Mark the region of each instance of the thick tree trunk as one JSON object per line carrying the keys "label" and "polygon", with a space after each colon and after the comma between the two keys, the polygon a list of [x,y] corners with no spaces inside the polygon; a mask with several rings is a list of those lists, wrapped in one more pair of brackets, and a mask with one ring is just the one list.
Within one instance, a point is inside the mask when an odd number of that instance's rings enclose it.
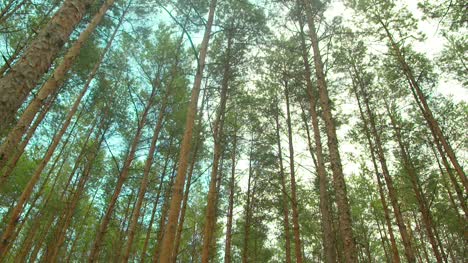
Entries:
{"label": "thick tree trunk", "polygon": [[52,63],[63,46],[68,40],[76,25],[80,22],[86,11],[93,1],[91,0],[66,0],[51,20],[29,46],[21,58],[4,77],[0,78],[0,117],[3,121],[0,124],[0,134],[3,133],[14,120],[16,112],[40,79],[48,70]]}
{"label": "thick tree trunk", "polygon": [[357,258],[356,247],[353,235],[349,201],[348,200],[347,193],[338,145],[338,140],[336,132],[336,128],[333,117],[328,92],[323,65],[320,52],[313,14],[309,1],[303,0],[303,4],[306,11],[310,37],[314,54],[314,61],[320,100],[323,112],[323,116],[325,123],[327,134],[331,166],[333,174],[333,182],[336,194],[336,201],[338,209],[340,232],[343,240],[345,261],[348,262],[357,262]]}
{"label": "thick tree trunk", "polygon": [[[16,150],[16,148],[23,135],[30,125],[39,110],[50,95],[56,93],[63,82],[68,72],[78,56],[82,47],[88,39],[99,23],[110,6],[113,4],[114,0],[107,0],[105,4],[103,5],[87,27],[86,30],[81,33],[78,39],[67,52],[63,60],[54,71],[52,75],[44,84],[41,88],[38,93],[27,107],[14,127],[9,133],[6,139],[0,148],[0,169],[2,168]],[[108,42],[103,52],[94,66],[83,88],[75,102],[72,108],[78,107],[84,94],[88,91],[90,84],[97,72],[103,60],[105,55],[110,48],[118,29],[123,21],[126,12],[124,12],[114,32]]]}
{"label": "thick tree trunk", "polygon": [[216,223],[216,204],[218,196],[218,192],[216,188],[216,183],[218,176],[218,168],[223,149],[223,132],[224,122],[228,93],[230,74],[230,68],[232,37],[228,31],[227,36],[227,41],[226,60],[224,66],[223,78],[221,90],[220,106],[213,126],[213,135],[214,143],[213,164],[211,172],[206,211],[202,250],[202,263],[208,263],[210,259],[210,251],[213,251],[212,247],[212,240]]}
{"label": "thick tree trunk", "polygon": [[187,114],[184,134],[179,157],[179,165],[174,185],[174,190],[172,194],[171,202],[169,210],[168,222],[162,242],[161,247],[161,252],[159,260],[160,263],[168,263],[172,262],[172,258],[174,247],[174,243],[178,220],[180,212],[180,207],[183,197],[183,191],[188,164],[195,118],[203,74],[208,47],[214,15],[217,0],[211,0],[208,18],[199,56],[198,65]]}
{"label": "thick tree trunk", "polygon": [[278,154],[280,173],[281,188],[282,194],[281,193],[282,202],[283,218],[284,222],[283,222],[285,241],[285,263],[291,263],[291,246],[290,233],[289,210],[289,196],[287,191],[283,161],[282,149],[281,142],[280,134],[279,113],[279,108],[276,108],[275,120],[276,124],[276,137],[278,150]]}
{"label": "thick tree trunk", "polygon": [[[124,183],[127,178],[129,174],[131,165],[132,165],[139,142],[142,135],[143,129],[146,123],[149,111],[153,104],[156,93],[156,89],[160,85],[156,83],[152,88],[152,90],[139,121],[136,132],[135,131],[135,136],[131,144],[129,153],[125,160],[125,161],[119,176],[111,198],[108,203],[107,208],[103,217],[89,255],[88,262],[93,262],[97,261],[100,250],[99,248],[103,239],[112,215],[116,204]],[[157,78],[159,78],[159,71],[156,75]]]}
{"label": "thick tree trunk", "polygon": [[318,116],[316,109],[317,107],[313,89],[313,85],[311,79],[311,73],[304,35],[302,21],[300,21],[301,35],[301,46],[302,54],[305,70],[305,76],[309,101],[310,111],[314,136],[316,157],[316,167],[319,180],[320,209],[322,217],[321,223],[322,227],[323,244],[324,248],[325,262],[329,263],[336,262],[335,244],[334,244],[332,220],[329,206],[328,183],[327,173],[325,168],[325,164],[321,139],[321,135]]}
{"label": "thick tree trunk", "polygon": [[286,121],[287,123],[288,137],[290,169],[290,177],[291,193],[292,213],[293,229],[295,245],[295,255],[297,263],[302,263],[303,261],[301,248],[302,248],[301,244],[300,233],[299,216],[297,198],[296,187],[294,151],[292,133],[292,129],[290,109],[290,102],[289,87],[287,82],[285,82],[285,93],[286,109],[287,117]]}

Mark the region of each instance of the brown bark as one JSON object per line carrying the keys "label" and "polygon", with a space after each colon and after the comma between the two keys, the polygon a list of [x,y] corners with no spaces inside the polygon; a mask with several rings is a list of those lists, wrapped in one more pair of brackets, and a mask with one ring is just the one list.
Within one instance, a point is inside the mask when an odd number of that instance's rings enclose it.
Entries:
{"label": "brown bark", "polygon": [[[41,112],[36,118],[32,126],[28,130],[25,137],[21,143],[17,148],[10,160],[5,160],[5,164],[6,164],[0,177],[0,184],[1,186],[4,182],[11,174],[14,170],[26,147],[30,140],[33,136],[37,128],[42,121],[45,117],[48,111],[54,102],[58,94],[54,94],[56,95],[48,101]],[[0,165],[0,173],[2,170],[1,163]]]}
{"label": "brown bark", "polygon": [[[176,263],[177,262],[177,258],[179,251],[181,236],[182,238],[183,227],[185,220],[185,215],[188,204],[188,200],[190,191],[191,184],[194,170],[200,145],[201,144],[199,135],[198,133],[198,138],[194,148],[192,159],[188,173],[187,181],[186,184],[185,189],[184,196],[181,209],[181,213],[177,229],[173,259],[173,262]],[[202,115],[201,111],[199,115]]]}
{"label": "brown bark", "polygon": [[207,263],[210,259],[210,251],[213,251],[212,247],[213,243],[212,239],[215,231],[214,231],[216,223],[216,204],[218,196],[218,192],[216,188],[216,183],[218,175],[219,162],[223,151],[223,130],[226,106],[228,95],[227,95],[229,86],[230,68],[232,37],[228,31],[227,36],[227,41],[226,60],[224,66],[223,78],[221,92],[220,104],[215,121],[213,125],[214,152],[212,169],[211,171],[209,189],[208,194],[205,221],[202,250],[202,263]]}
{"label": "brown bark", "polygon": [[[51,76],[42,86],[31,102],[27,107],[14,127],[9,133],[6,139],[0,148],[0,168],[9,160],[11,155],[15,152],[17,146],[23,135],[28,128],[41,107],[50,95],[56,93],[66,77],[66,75],[78,56],[82,47],[101,20],[108,9],[113,4],[114,0],[107,0],[102,6],[84,31],[80,35],[65,55],[63,60],[56,68]],[[76,101],[76,106],[77,108],[82,98],[87,91],[103,60],[105,55],[110,47],[117,31],[115,30],[89,76],[83,88]],[[125,11],[117,26],[118,29],[125,15]],[[0,104],[0,113],[1,111],[1,102]]]}
{"label": "brown bark", "polygon": [[3,233],[0,242],[0,257],[6,253],[6,247],[10,241],[11,236],[14,232],[17,223],[23,210],[25,204],[31,195],[36,184],[40,178],[41,175],[66,131],[77,109],[78,105],[74,104],[74,106],[69,112],[61,128],[54,137],[52,142],[42,160],[38,165],[22,193],[16,205],[9,218],[10,218],[4,232]]}
{"label": "brown bark", "polygon": [[281,188],[282,194],[281,199],[282,197],[283,218],[284,222],[283,222],[285,241],[285,263],[291,263],[291,248],[290,233],[289,210],[288,205],[289,207],[289,197],[287,193],[287,190],[285,176],[282,151],[280,134],[279,113],[279,108],[276,108],[275,118],[276,128],[276,137],[278,149],[278,154],[280,173]]}
{"label": "brown bark", "polygon": [[303,0],[303,4],[307,14],[307,18],[309,29],[309,34],[312,44],[314,55],[314,62],[319,93],[320,103],[322,107],[327,134],[331,166],[333,174],[333,183],[336,194],[336,201],[338,209],[340,231],[343,241],[345,262],[357,262],[357,256],[356,247],[353,235],[349,201],[348,200],[347,193],[338,145],[338,139],[336,133],[336,128],[332,113],[323,64],[320,52],[313,14],[309,1]]}
{"label": "brown bark", "polygon": [[305,70],[305,76],[309,101],[310,111],[315,143],[316,161],[316,167],[319,180],[320,208],[322,219],[321,223],[322,227],[323,244],[324,248],[325,262],[336,262],[335,244],[334,244],[332,220],[329,206],[328,183],[327,172],[326,174],[325,164],[321,139],[321,135],[318,116],[316,109],[317,107],[313,89],[313,85],[311,79],[311,70],[308,57],[304,35],[302,20],[300,20],[301,36],[301,46],[302,54]]}
{"label": "brown bark", "polygon": [[[168,154],[165,159],[166,159],[164,163],[163,169],[161,173],[161,177],[153,207],[150,220],[147,231],[146,230],[146,235],[140,259],[142,263],[145,261],[147,255],[146,254],[147,249],[150,237],[151,231],[155,218],[156,211],[158,206],[164,181],[164,179],[166,175],[167,167],[169,163],[170,158],[170,154]],[[170,143],[170,147],[172,146]]]}
{"label": "brown bark", "polygon": [[293,230],[295,245],[295,250],[296,262],[300,263],[303,261],[301,249],[300,229],[299,220],[299,216],[297,198],[296,188],[295,169],[294,151],[292,133],[290,107],[290,99],[288,82],[285,81],[285,91],[286,110],[287,116],[286,123],[287,121],[288,141],[289,148],[290,170],[291,199],[292,211]]}
{"label": "brown bark", "polygon": [[234,126],[233,141],[232,145],[231,164],[231,175],[229,183],[229,195],[228,208],[226,228],[225,243],[224,263],[231,263],[232,232],[233,213],[234,203],[235,181],[236,168],[237,146],[237,116],[236,114],[233,126]]}
{"label": "brown bark", "polygon": [[455,154],[448,141],[444,135],[427,102],[424,94],[410,67],[406,61],[401,51],[385,23],[379,18],[379,22],[385,31],[391,45],[391,47],[395,54],[410,85],[409,85],[413,95],[428,125],[435,140],[440,142],[443,148],[439,150],[440,155],[443,156],[447,155],[459,177],[466,191],[468,192],[468,181],[463,169],[459,163]]}
{"label": "brown bark", "polygon": [[198,65],[187,114],[184,134],[180,152],[179,165],[174,185],[169,212],[168,220],[161,246],[160,263],[168,263],[172,262],[172,258],[174,247],[175,234],[177,226],[180,210],[180,206],[183,196],[183,191],[188,164],[195,118],[203,74],[208,47],[214,15],[217,0],[211,0],[208,18],[199,56]]}
{"label": "brown bark", "polygon": [[376,151],[382,170],[383,174],[389,193],[390,200],[392,205],[397,223],[403,243],[405,250],[405,254],[408,262],[416,262],[416,260],[413,248],[411,242],[399,205],[397,196],[397,192],[393,185],[393,180],[390,175],[387,165],[386,159],[382,143],[378,132],[376,126],[375,122],[375,118],[370,108],[367,94],[364,91],[361,85],[361,91],[364,97],[364,104],[369,121],[370,129],[372,135],[375,141]]}
{"label": "brown bark", "polygon": [[380,198],[384,212],[385,221],[386,223],[387,229],[389,233],[392,251],[392,262],[400,262],[400,258],[398,249],[394,235],[393,231],[392,224],[390,217],[390,211],[389,211],[384,191],[384,187],[380,177],[379,170],[375,156],[376,152],[374,144],[372,141],[369,129],[369,125],[363,109],[362,107],[361,100],[356,87],[353,88],[356,98],[361,118],[364,124],[364,129],[370,152],[372,161],[376,175],[377,183],[379,191]]}
{"label": "brown bark", "polygon": [[70,199],[67,203],[68,205],[63,216],[59,219],[55,230],[53,234],[53,238],[48,244],[44,260],[47,262],[56,262],[59,250],[62,246],[65,240],[67,230],[70,224],[76,208],[82,195],[94,164],[93,160],[95,159],[101,147],[102,142],[105,138],[107,128],[103,127],[105,128],[101,128],[101,134],[95,149],[91,155],[88,159],[83,173],[78,182],[76,189]]}
{"label": "brown bark", "polygon": [[422,191],[415,168],[413,164],[410,156],[403,142],[402,136],[400,131],[400,127],[398,127],[397,121],[390,111],[389,106],[385,100],[386,111],[391,121],[392,128],[400,149],[400,153],[403,160],[403,165],[410,179],[411,183],[418,205],[420,211],[422,215],[422,220],[426,229],[426,233],[437,261],[438,262],[445,262],[442,257],[443,251],[442,246],[440,252],[435,236],[433,223],[431,214],[430,214],[427,201]]}
{"label": "brown bark", "polygon": [[40,79],[48,70],[56,56],[63,46],[68,40],[70,35],[75,27],[81,20],[85,13],[88,7],[93,1],[89,0],[66,0],[51,20],[28,47],[21,58],[4,77],[0,79],[0,119],[5,120],[0,123],[0,133],[7,129],[10,124],[13,123],[16,112]]}
{"label": "brown bark", "polygon": [[163,121],[166,113],[167,100],[169,95],[169,91],[172,86],[168,86],[165,95],[164,95],[158,115],[157,123],[154,130],[152,138],[148,155],[145,164],[143,176],[141,183],[135,208],[133,214],[131,218],[131,222],[128,235],[126,248],[121,262],[128,262],[137,225],[138,220],[140,213],[141,208],[146,191],[148,183],[150,171],[152,166],[155,152],[156,148],[156,144],[159,138],[159,135],[163,125]]}
{"label": "brown bark", "polygon": [[177,164],[175,162],[172,170],[172,174],[168,183],[165,190],[164,199],[164,203],[160,219],[157,238],[157,242],[154,248],[154,250],[152,258],[152,262],[156,263],[158,260],[161,253],[161,243],[163,239],[163,236],[165,232],[166,225],[166,220],[168,216],[169,205],[171,201],[170,199],[171,197],[171,193],[173,190],[174,181],[175,177],[174,175],[176,170],[175,168]]}
{"label": "brown bark", "polygon": [[[105,213],[103,217],[94,241],[92,246],[90,254],[88,258],[88,262],[93,262],[97,261],[100,250],[99,248],[103,239],[105,234],[116,204],[124,183],[129,175],[131,165],[132,165],[139,142],[142,135],[143,129],[147,120],[147,116],[151,107],[152,107],[156,93],[156,88],[160,85],[156,83],[153,85],[151,93],[145,106],[142,115],[138,121],[137,128],[135,135],[131,144],[129,153],[125,160],[124,164],[120,173],[113,193],[108,203]],[[159,78],[159,72],[155,75]]]}

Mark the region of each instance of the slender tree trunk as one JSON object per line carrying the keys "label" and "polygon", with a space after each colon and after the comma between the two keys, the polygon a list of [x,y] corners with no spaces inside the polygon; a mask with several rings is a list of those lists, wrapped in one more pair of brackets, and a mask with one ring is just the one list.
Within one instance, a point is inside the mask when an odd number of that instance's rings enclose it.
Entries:
{"label": "slender tree trunk", "polygon": [[400,149],[400,153],[403,160],[403,165],[410,179],[412,186],[420,211],[422,215],[422,220],[426,229],[426,233],[437,261],[438,262],[444,262],[442,255],[443,251],[442,246],[440,252],[433,230],[434,228],[431,214],[430,214],[427,202],[422,191],[415,168],[413,165],[409,155],[403,143],[402,136],[400,132],[400,127],[397,126],[397,123],[395,118],[390,111],[389,106],[385,101],[387,113],[391,121],[391,124]]}
{"label": "slender tree trunk", "polygon": [[370,108],[368,100],[367,94],[365,94],[362,85],[361,88],[361,92],[363,92],[364,99],[364,104],[369,120],[371,134],[372,134],[375,140],[375,143],[377,155],[382,168],[383,176],[385,180],[389,193],[390,200],[393,207],[394,212],[395,216],[400,232],[404,246],[405,250],[405,254],[408,262],[416,262],[416,260],[413,248],[412,249],[410,238],[398,203],[397,194],[396,190],[393,185],[393,181],[390,175],[387,165],[385,156],[384,151],[380,137],[376,127],[375,120],[374,116]]}
{"label": "slender tree trunk", "polygon": [[[145,261],[147,255],[146,254],[147,249],[150,237],[151,231],[155,218],[155,216],[159,202],[163,185],[165,176],[166,176],[167,167],[169,163],[170,158],[170,154],[168,154],[165,161],[161,175],[160,181],[157,192],[152,211],[150,220],[147,231],[146,230],[146,235],[140,259],[142,263]],[[169,145],[172,146],[172,144]]]}
{"label": "slender tree trunk", "polygon": [[[112,215],[116,204],[124,183],[127,178],[129,174],[131,165],[132,165],[139,142],[142,135],[143,129],[147,120],[147,116],[151,107],[152,107],[156,93],[156,89],[160,84],[156,84],[152,86],[152,90],[139,121],[137,127],[134,138],[131,144],[129,153],[125,160],[124,166],[123,166],[118,178],[114,191],[108,203],[105,213],[98,230],[93,244],[91,250],[88,260],[88,262],[93,262],[97,261],[100,250],[99,248],[103,239]],[[157,78],[159,78],[159,71],[156,75]]]}
{"label": "slender tree trunk", "polygon": [[323,116],[325,123],[327,134],[331,166],[333,174],[333,182],[336,194],[336,201],[338,209],[340,231],[343,241],[345,262],[357,262],[357,258],[356,247],[353,235],[349,201],[348,200],[347,193],[338,145],[338,139],[336,133],[336,129],[330,103],[323,65],[320,52],[313,14],[309,1],[303,0],[303,4],[307,14],[307,18],[309,29],[309,35],[312,42],[312,46],[314,54],[314,62],[319,93],[319,96],[323,112]]}
{"label": "slender tree trunk", "polygon": [[180,152],[179,165],[174,185],[174,190],[172,194],[171,203],[169,209],[168,224],[167,224],[161,246],[160,263],[168,263],[172,262],[172,258],[174,247],[175,234],[177,226],[180,210],[180,206],[183,196],[183,191],[188,164],[195,118],[203,74],[208,47],[214,15],[217,0],[211,0],[209,13],[198,61],[198,66],[187,114],[185,129]]}
{"label": "slender tree trunk", "polygon": [[252,170],[253,146],[253,137],[252,139],[249,160],[249,170],[248,177],[247,194],[247,198],[245,208],[245,215],[244,236],[244,240],[242,252],[242,263],[247,263],[248,261],[248,252],[249,244],[248,246],[250,231],[251,207],[251,185],[253,169]]}
{"label": "slender tree trunk", "polygon": [[93,1],[89,0],[66,0],[54,16],[28,47],[22,57],[12,68],[7,74],[0,79],[0,119],[5,120],[0,123],[0,134],[5,132],[9,125],[13,123],[16,112],[40,79],[47,71],[61,49],[68,40],[76,25],[80,22],[86,11]]}
{"label": "slender tree trunk", "polygon": [[30,197],[36,184],[40,178],[43,171],[53,154],[60,141],[67,129],[76,111],[77,107],[73,107],[69,112],[61,128],[55,136],[44,157],[37,167],[34,173],[27,184],[20,197],[16,205],[9,218],[10,218],[4,232],[3,233],[0,242],[0,257],[3,257],[7,251],[6,248],[9,242],[13,242],[10,239],[16,227],[18,221],[23,210],[25,204]]}
{"label": "slender tree trunk", "polygon": [[81,177],[80,178],[74,194],[70,197],[70,201],[68,202],[68,206],[63,216],[58,220],[56,229],[52,236],[53,238],[48,244],[45,256],[45,262],[56,262],[59,250],[62,246],[65,240],[67,230],[70,224],[76,208],[78,204],[84,190],[87,182],[91,173],[91,170],[94,165],[93,161],[96,157],[101,147],[102,143],[105,138],[107,128],[105,127],[100,128],[102,131],[96,147],[91,156],[86,163],[86,166]]}
{"label": "slender tree trunk", "polygon": [[165,228],[167,227],[166,220],[168,216],[168,212],[170,201],[171,203],[170,197],[171,199],[171,193],[173,190],[174,181],[175,177],[174,175],[176,170],[176,163],[174,163],[174,166],[172,170],[173,172],[169,181],[167,187],[165,191],[164,203],[161,214],[158,232],[157,238],[157,242],[155,246],[153,256],[151,261],[155,263],[158,262],[159,257],[161,253],[161,243],[163,239],[163,236],[165,232]]}
{"label": "slender tree trunk", "polygon": [[384,212],[385,221],[390,238],[392,251],[392,262],[400,262],[400,258],[397,246],[392,227],[390,216],[390,211],[389,211],[384,191],[384,187],[381,181],[379,170],[376,159],[375,155],[376,151],[373,143],[371,137],[369,130],[369,125],[366,118],[362,107],[361,100],[356,87],[353,88],[358,104],[358,107],[360,112],[361,118],[364,124],[364,129],[366,137],[369,147],[372,161],[376,175],[377,183],[379,191],[380,198]]}
{"label": "slender tree trunk", "polygon": [[[279,108],[276,108],[275,120],[276,124],[276,136],[278,151],[279,166],[280,170],[282,198],[283,218],[284,222],[283,222],[285,241],[285,263],[291,263],[291,248],[290,233],[289,210],[288,206],[289,204],[289,197],[287,193],[287,190],[285,176],[282,151],[280,134],[279,113]],[[278,103],[275,104],[278,105]]]}
{"label": "slender tree trunk", "polygon": [[[99,10],[85,30],[80,35],[78,39],[67,52],[62,62],[57,67],[49,79],[44,84],[41,88],[38,93],[27,107],[14,127],[9,133],[5,141],[0,147],[0,169],[5,165],[15,151],[17,146],[23,135],[28,128],[41,107],[50,95],[56,93],[66,77],[66,75],[78,56],[82,47],[101,20],[108,9],[113,4],[114,0],[107,0]],[[75,102],[72,108],[78,107],[84,95],[88,90],[91,82],[96,74],[103,60],[105,55],[110,48],[117,32],[124,18],[126,12],[125,10],[117,26],[109,40],[103,52],[94,66],[83,88]],[[1,113],[1,105],[0,107],[0,115]]]}
{"label": "slender tree trunk", "polygon": [[325,258],[325,262],[330,263],[336,262],[335,246],[334,242],[331,215],[329,206],[328,183],[327,173],[326,173],[321,136],[317,111],[316,98],[314,95],[313,86],[311,79],[311,69],[309,64],[305,40],[304,36],[302,20],[300,20],[301,36],[301,46],[302,54],[305,70],[304,72],[306,81],[312,124],[314,135],[316,155],[317,156],[316,165],[317,172],[319,179],[320,207],[322,218],[321,222],[322,224],[322,231],[324,251]]}
{"label": "slender tree trunk", "polygon": [[231,259],[232,233],[233,211],[234,205],[235,180],[236,168],[237,142],[237,116],[236,114],[234,124],[234,130],[232,146],[231,163],[231,175],[229,183],[229,195],[228,208],[226,228],[225,243],[225,248],[224,263],[231,263]]}
{"label": "slender tree trunk", "polygon": [[300,229],[299,220],[299,216],[297,198],[296,188],[295,169],[294,151],[292,133],[290,107],[290,102],[289,87],[287,81],[285,83],[285,95],[286,105],[288,138],[289,151],[290,167],[291,193],[292,213],[293,229],[295,244],[295,254],[297,263],[302,263],[303,261],[301,249]]}
{"label": "slender tree trunk", "polygon": [[140,187],[139,191],[135,209],[131,219],[131,224],[129,228],[129,232],[128,236],[127,245],[121,262],[128,262],[136,229],[139,216],[145,193],[147,188],[149,177],[150,172],[153,161],[156,148],[156,144],[159,138],[159,135],[162,128],[164,119],[166,112],[167,101],[169,94],[169,90],[172,86],[169,86],[164,96],[158,116],[157,123],[153,133],[152,139],[147,159],[146,159],[143,176]]}
{"label": "slender tree trunk", "polygon": [[211,172],[206,211],[202,250],[202,263],[207,263],[210,259],[210,251],[213,251],[212,247],[212,240],[216,223],[216,205],[218,193],[216,189],[216,183],[218,175],[218,168],[223,149],[223,131],[228,89],[229,88],[230,70],[230,56],[232,41],[232,37],[230,33],[228,33],[226,56],[226,60],[224,66],[223,78],[221,91],[220,106],[213,126],[214,149],[213,164]]}
{"label": "slender tree trunk", "polygon": [[446,138],[443,133],[439,125],[427,103],[426,98],[421,89],[411,69],[407,63],[398,46],[388,28],[382,20],[379,21],[385,31],[390,42],[392,48],[396,55],[397,59],[400,64],[405,75],[409,82],[411,90],[424,118],[425,118],[428,125],[435,140],[440,142],[443,148],[443,151],[441,150],[438,152],[442,155],[447,155],[456,171],[466,191],[468,192],[468,181],[466,175],[463,170],[456,157],[454,152]]}

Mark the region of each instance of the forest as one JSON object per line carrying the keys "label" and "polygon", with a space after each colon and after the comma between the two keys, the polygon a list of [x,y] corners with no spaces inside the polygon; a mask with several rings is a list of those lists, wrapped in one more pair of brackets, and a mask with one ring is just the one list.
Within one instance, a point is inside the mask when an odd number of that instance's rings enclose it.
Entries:
{"label": "forest", "polygon": [[119,262],[202,263],[381,262],[467,262],[468,258],[468,182],[464,169],[468,161],[468,3],[461,0],[0,0],[0,262]]}

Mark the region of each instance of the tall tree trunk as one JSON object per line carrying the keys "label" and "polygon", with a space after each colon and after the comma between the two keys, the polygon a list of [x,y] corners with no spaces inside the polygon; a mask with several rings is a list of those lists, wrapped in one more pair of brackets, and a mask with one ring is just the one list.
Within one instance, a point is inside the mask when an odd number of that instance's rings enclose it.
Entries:
{"label": "tall tree trunk", "polygon": [[176,163],[174,163],[174,166],[172,170],[172,174],[168,183],[165,190],[164,199],[164,206],[163,204],[160,220],[158,231],[157,240],[154,250],[152,258],[152,262],[156,263],[158,260],[161,253],[161,244],[165,230],[167,223],[166,225],[166,220],[168,215],[169,205],[171,201],[170,199],[171,197],[171,192],[173,191],[174,179],[175,179]]}
{"label": "tall tree trunk", "polygon": [[245,215],[244,236],[242,254],[242,263],[247,263],[248,261],[248,250],[249,246],[248,246],[250,231],[251,208],[251,185],[253,169],[252,169],[253,147],[253,138],[251,138],[251,142],[249,158],[249,170],[248,175],[247,194],[247,198],[245,208]]}
{"label": "tall tree trunk", "polygon": [[302,263],[303,259],[301,249],[302,248],[301,244],[300,233],[299,216],[297,198],[296,187],[295,168],[294,151],[292,133],[292,129],[290,109],[290,98],[288,82],[286,80],[285,85],[285,93],[286,109],[287,117],[286,121],[287,123],[288,137],[290,168],[290,177],[291,193],[292,213],[293,229],[295,245],[295,255],[297,263]]}
{"label": "tall tree trunk", "polygon": [[[232,146],[231,163],[231,175],[229,183],[229,195],[228,208],[226,228],[225,243],[224,263],[231,263],[232,255],[231,257],[232,232],[233,212],[234,202],[235,182],[236,166],[237,144],[237,114],[234,121],[234,130]],[[286,263],[290,263],[289,261]]]}
{"label": "tall tree trunk", "polygon": [[195,78],[187,114],[184,134],[179,157],[179,165],[174,185],[174,190],[172,194],[171,203],[169,209],[168,224],[167,224],[161,246],[160,263],[168,263],[172,262],[172,258],[174,247],[175,234],[177,227],[178,220],[180,212],[180,206],[183,196],[183,191],[188,164],[195,118],[203,74],[208,47],[214,15],[217,0],[211,0],[209,13],[198,61],[198,66]]}
{"label": "tall tree trunk", "polygon": [[410,88],[415,99],[428,125],[435,140],[440,142],[443,148],[443,150],[438,151],[442,155],[447,155],[456,171],[466,191],[468,192],[468,182],[467,177],[457,159],[454,152],[442,131],[439,125],[427,103],[426,98],[417,81],[411,69],[405,59],[400,49],[394,39],[388,28],[380,18],[379,21],[386,33],[391,45],[391,47],[395,54],[410,85]]}
{"label": "tall tree trunk", "polygon": [[[281,194],[282,200],[283,218],[283,222],[285,241],[285,263],[291,263],[291,248],[290,233],[289,210],[288,205],[289,207],[289,196],[287,191],[283,161],[283,157],[282,150],[280,134],[279,113],[279,109],[277,106],[275,115],[276,131],[276,136],[278,151],[278,156],[279,162],[281,187],[282,195]],[[278,105],[278,103],[275,104]]]}
{"label": "tall tree trunk", "polygon": [[[166,175],[168,164],[169,166],[170,154],[167,154],[161,174],[160,182],[158,188],[156,196],[151,214],[150,221],[148,225],[148,229],[147,229],[144,243],[140,258],[141,262],[143,263],[145,260],[147,255],[146,254],[147,249],[151,233],[152,228],[155,218],[155,216],[159,202],[163,185],[164,185],[164,179]],[[172,145],[171,143],[169,149]],[[172,139],[171,142],[172,143]]]}
{"label": "tall tree trunk", "polygon": [[212,240],[216,223],[216,205],[218,194],[216,187],[216,183],[218,175],[218,168],[223,149],[223,131],[226,106],[228,95],[229,81],[231,72],[230,71],[230,67],[232,39],[232,35],[228,31],[227,36],[227,41],[226,60],[224,63],[224,68],[219,109],[213,126],[213,135],[214,143],[213,164],[211,172],[206,211],[202,250],[202,263],[207,263],[210,259],[210,251],[213,251],[212,247]]}
{"label": "tall tree trunk", "polygon": [[392,262],[400,262],[400,258],[398,249],[394,235],[393,231],[392,224],[390,217],[390,211],[389,211],[384,191],[384,187],[380,177],[381,177],[375,156],[376,152],[369,130],[369,125],[366,117],[363,110],[361,100],[356,87],[353,88],[356,98],[361,118],[364,124],[364,129],[370,152],[372,161],[376,175],[377,183],[379,191],[380,198],[384,212],[385,221],[390,238],[392,251]]}
{"label": "tall tree trunk", "polygon": [[[43,171],[53,154],[60,141],[67,129],[77,109],[77,104],[75,108],[74,106],[69,112],[61,128],[54,137],[53,140],[41,162],[39,163],[30,179],[18,200],[16,205],[14,209],[9,217],[10,218],[0,240],[0,257],[3,257],[7,251],[6,248],[9,242],[13,242],[10,239],[16,227],[18,221],[23,210],[25,204],[30,197],[36,184],[40,178]],[[95,122],[93,126],[97,123]]]}
{"label": "tall tree trunk", "polygon": [[340,232],[343,240],[345,261],[348,262],[357,262],[357,258],[356,247],[353,235],[349,201],[348,200],[346,186],[343,173],[341,159],[338,147],[338,141],[334,119],[332,113],[323,64],[320,52],[313,14],[309,1],[303,0],[303,4],[306,11],[310,37],[314,54],[314,63],[316,71],[316,75],[320,101],[322,108],[327,134],[331,166],[333,174],[333,182],[336,194],[336,201],[338,209]]}
{"label": "tall tree trunk", "polygon": [[147,188],[149,177],[150,172],[153,161],[156,148],[156,144],[159,138],[159,135],[163,125],[164,118],[166,113],[166,109],[169,92],[171,86],[168,86],[165,95],[164,95],[158,115],[157,123],[155,128],[153,134],[147,159],[146,159],[143,176],[141,183],[135,208],[133,214],[131,218],[131,222],[128,235],[127,243],[123,257],[121,262],[128,262],[136,229],[139,216],[145,193]]}
{"label": "tall tree trunk", "polygon": [[56,262],[59,250],[62,246],[65,240],[67,230],[70,224],[76,208],[83,193],[87,182],[91,173],[91,170],[94,165],[93,161],[96,157],[99,152],[107,130],[107,127],[102,127],[100,135],[96,147],[92,153],[90,158],[88,158],[84,171],[78,182],[76,189],[70,199],[67,203],[68,205],[63,216],[59,218],[56,229],[52,236],[53,238],[48,244],[44,260],[47,262]]}
{"label": "tall tree trunk", "polygon": [[[107,0],[99,10],[85,30],[82,32],[77,40],[67,52],[62,62],[57,67],[49,79],[44,84],[41,88],[38,93],[27,107],[14,127],[9,133],[6,139],[0,148],[0,169],[4,166],[14,152],[21,138],[30,125],[39,110],[50,95],[56,93],[63,82],[68,72],[78,56],[82,47],[88,39],[99,23],[108,9],[113,4],[114,0]],[[119,23],[107,43],[106,47],[96,63],[89,76],[73,107],[78,107],[84,94],[88,91],[90,84],[97,72],[103,60],[105,55],[110,48],[117,32],[121,24],[126,13],[126,9],[120,19]]]}
{"label": "tall tree trunk", "polygon": [[4,133],[14,120],[16,112],[40,79],[48,70],[54,60],[61,49],[68,40],[76,25],[80,22],[86,11],[93,1],[91,0],[66,0],[54,16],[29,46],[21,58],[12,68],[7,74],[0,79],[0,119],[5,120],[0,123],[0,134]]}
{"label": "tall tree trunk", "polygon": [[400,232],[404,246],[405,250],[405,254],[408,262],[416,262],[416,260],[413,248],[411,242],[399,205],[397,196],[397,192],[393,185],[393,180],[390,175],[388,168],[382,142],[381,141],[380,136],[375,123],[375,119],[374,115],[371,110],[369,104],[369,99],[362,86],[361,87],[361,93],[363,93],[363,97],[364,104],[369,121],[371,134],[374,137],[377,155],[382,168],[383,176],[385,180],[389,193],[390,200],[393,207],[394,212],[395,216]]}
{"label": "tall tree trunk", "polygon": [[316,167],[319,180],[320,210],[322,217],[321,223],[322,227],[323,244],[324,248],[325,262],[329,263],[336,262],[335,246],[334,242],[332,220],[329,206],[328,183],[327,173],[326,173],[321,136],[317,111],[316,98],[311,79],[311,68],[310,68],[303,28],[302,20],[300,20],[301,36],[301,48],[305,71],[304,70],[309,100],[311,118],[314,135],[316,157]]}
{"label": "tall tree trunk", "polygon": [[441,262],[445,261],[442,256],[443,252],[442,246],[440,251],[433,231],[434,227],[431,214],[430,214],[427,201],[422,191],[415,168],[413,164],[410,156],[403,142],[402,136],[395,117],[390,111],[389,104],[385,101],[386,110],[389,117],[391,121],[392,128],[399,147],[401,156],[403,160],[403,165],[410,179],[411,183],[418,205],[420,211],[422,215],[422,220],[426,229],[426,233],[437,261],[437,262]]}
{"label": "tall tree trunk", "polygon": [[[127,178],[129,174],[131,165],[133,162],[137,148],[138,148],[138,144],[142,135],[143,129],[146,123],[149,111],[153,104],[156,94],[156,90],[159,85],[158,81],[156,81],[152,88],[152,90],[138,123],[134,138],[131,144],[129,153],[125,160],[124,164],[120,173],[113,193],[108,203],[105,213],[98,230],[93,244],[91,250],[88,260],[88,262],[93,262],[97,261],[100,250],[99,248],[103,239],[112,215],[116,204],[124,183]],[[159,69],[157,75],[156,73],[156,78],[159,79]]]}

